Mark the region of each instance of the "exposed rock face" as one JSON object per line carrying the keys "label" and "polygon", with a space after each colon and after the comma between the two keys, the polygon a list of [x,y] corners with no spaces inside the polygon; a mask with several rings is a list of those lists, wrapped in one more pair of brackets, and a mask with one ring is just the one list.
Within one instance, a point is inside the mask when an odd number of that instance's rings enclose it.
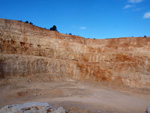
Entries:
{"label": "exposed rock face", "polygon": [[39,74],[42,76],[49,75],[58,76],[66,76],[71,77],[82,80],[90,80],[99,81],[116,82],[120,81],[120,83],[124,84],[131,87],[142,88],[150,88],[150,37],[125,38],[111,39],[87,39],[77,36],[68,35],[59,33],[54,31],[51,31],[41,28],[25,23],[17,21],[2,19],[0,19],[0,77],[3,78],[13,76],[23,76]]}
{"label": "exposed rock face", "polygon": [[22,104],[7,105],[3,107],[0,109],[0,113],[66,113],[65,109],[62,107],[57,108],[59,109],[54,108],[47,103],[35,102],[29,102],[24,104],[20,105]]}

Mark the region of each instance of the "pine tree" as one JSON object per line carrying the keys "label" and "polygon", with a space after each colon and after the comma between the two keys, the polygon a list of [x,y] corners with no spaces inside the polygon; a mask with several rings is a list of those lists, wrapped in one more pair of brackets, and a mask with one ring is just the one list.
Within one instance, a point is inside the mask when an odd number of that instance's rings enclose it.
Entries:
{"label": "pine tree", "polygon": [[57,31],[57,28],[54,24],[53,27],[50,28],[50,30],[55,31]]}

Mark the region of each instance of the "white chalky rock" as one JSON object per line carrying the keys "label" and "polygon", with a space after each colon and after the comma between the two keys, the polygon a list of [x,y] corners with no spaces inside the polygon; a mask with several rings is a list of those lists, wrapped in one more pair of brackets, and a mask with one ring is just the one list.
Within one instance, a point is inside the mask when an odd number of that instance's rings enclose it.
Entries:
{"label": "white chalky rock", "polygon": [[66,113],[66,110],[62,107],[57,108],[59,109],[54,108],[47,103],[35,102],[28,102],[24,104],[23,104],[5,105],[7,106],[5,106],[0,109],[0,113]]}

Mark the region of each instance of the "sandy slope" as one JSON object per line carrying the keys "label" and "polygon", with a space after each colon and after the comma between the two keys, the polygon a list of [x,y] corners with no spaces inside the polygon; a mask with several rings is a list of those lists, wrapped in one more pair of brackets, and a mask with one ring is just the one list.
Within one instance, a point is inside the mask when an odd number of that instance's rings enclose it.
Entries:
{"label": "sandy slope", "polygon": [[34,101],[47,102],[56,107],[61,106],[68,110],[69,113],[110,113],[108,112],[115,113],[141,113],[145,111],[146,107],[150,106],[150,93],[135,92],[122,88],[121,90],[120,88],[116,89],[109,87],[109,88],[105,86],[105,87],[101,84],[97,84],[91,83],[72,80],[65,81],[37,82],[31,82],[24,80],[20,80],[20,82],[13,83],[15,84],[13,85],[1,85],[0,88],[1,93],[0,94],[0,107],[1,107],[8,104],[20,104],[29,101]]}

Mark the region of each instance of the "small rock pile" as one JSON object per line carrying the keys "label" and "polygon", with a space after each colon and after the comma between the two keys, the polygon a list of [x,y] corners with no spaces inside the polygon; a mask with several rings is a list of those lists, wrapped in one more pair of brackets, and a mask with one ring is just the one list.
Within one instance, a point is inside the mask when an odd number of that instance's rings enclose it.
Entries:
{"label": "small rock pile", "polygon": [[57,109],[53,107],[47,103],[35,102],[28,102],[24,104],[19,104],[7,105],[3,107],[0,109],[0,113],[66,113],[66,110],[62,107],[57,108]]}

